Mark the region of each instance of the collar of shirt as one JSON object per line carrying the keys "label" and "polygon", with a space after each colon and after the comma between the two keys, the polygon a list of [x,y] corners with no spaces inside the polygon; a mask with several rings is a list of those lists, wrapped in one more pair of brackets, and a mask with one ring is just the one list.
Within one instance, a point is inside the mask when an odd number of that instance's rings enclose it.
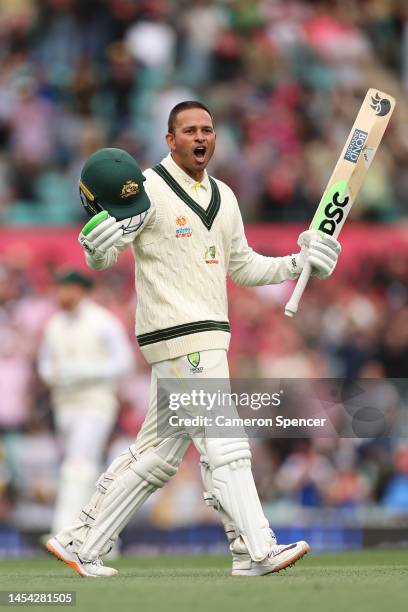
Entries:
{"label": "collar of shirt", "polygon": [[[170,153],[160,162],[168,171],[186,191],[194,190],[198,189],[197,186],[197,182],[181,169],[176,163],[173,159]],[[211,190],[207,171],[205,169],[202,181],[199,184],[199,188],[204,190],[207,192]]]}

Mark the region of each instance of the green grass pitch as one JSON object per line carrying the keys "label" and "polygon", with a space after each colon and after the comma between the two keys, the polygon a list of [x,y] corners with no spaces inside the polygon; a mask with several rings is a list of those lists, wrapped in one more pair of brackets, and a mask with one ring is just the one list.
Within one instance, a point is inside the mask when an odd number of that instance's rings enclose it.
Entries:
{"label": "green grass pitch", "polygon": [[[365,550],[365,551],[334,554],[309,554],[295,566],[278,574],[256,578],[234,578],[229,575],[230,559],[226,556],[178,556],[123,558],[111,564],[120,570],[119,576],[107,579],[82,579],[61,563],[50,557],[34,559],[0,561],[0,590],[49,591],[76,591],[77,602],[75,608],[62,606],[66,610],[113,612],[228,612],[257,610],[279,612],[396,612],[408,609],[408,550]],[[55,606],[40,607],[35,605],[36,609],[49,610]]]}

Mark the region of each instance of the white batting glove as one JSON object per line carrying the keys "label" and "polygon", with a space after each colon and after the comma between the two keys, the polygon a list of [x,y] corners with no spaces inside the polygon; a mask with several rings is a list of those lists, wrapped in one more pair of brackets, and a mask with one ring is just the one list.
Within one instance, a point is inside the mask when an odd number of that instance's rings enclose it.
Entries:
{"label": "white batting glove", "polygon": [[[82,246],[94,259],[103,258],[107,252],[112,246],[126,235],[135,235],[137,231],[142,225],[147,214],[147,211],[134,217],[120,221],[116,221],[116,219],[103,213],[99,213],[86,224],[79,235],[78,240]],[[95,227],[89,231],[89,223],[96,223]],[[98,223],[98,217],[101,219]]]}
{"label": "white batting glove", "polygon": [[303,264],[307,261],[311,264],[313,270],[312,275],[323,280],[328,278],[333,272],[336,266],[339,255],[341,251],[341,244],[333,237],[316,230],[310,229],[300,234],[297,243],[301,247],[300,258]]}

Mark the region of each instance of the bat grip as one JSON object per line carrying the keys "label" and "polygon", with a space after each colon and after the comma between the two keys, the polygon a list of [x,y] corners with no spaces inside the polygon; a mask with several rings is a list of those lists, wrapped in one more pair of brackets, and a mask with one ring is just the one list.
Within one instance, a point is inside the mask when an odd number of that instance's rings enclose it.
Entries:
{"label": "bat grip", "polygon": [[306,262],[298,279],[296,285],[290,298],[285,307],[285,316],[292,317],[296,314],[300,300],[309,280],[312,270],[311,265],[307,262]]}

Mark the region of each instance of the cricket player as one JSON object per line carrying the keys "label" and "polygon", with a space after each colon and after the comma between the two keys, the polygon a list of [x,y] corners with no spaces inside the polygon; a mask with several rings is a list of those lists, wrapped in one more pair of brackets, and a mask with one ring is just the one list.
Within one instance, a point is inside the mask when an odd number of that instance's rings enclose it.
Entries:
{"label": "cricket player", "polygon": [[[149,495],[167,482],[176,471],[191,440],[185,437],[158,438],[157,382],[163,379],[187,379],[193,377],[229,379],[227,353],[231,329],[228,321],[226,275],[239,285],[253,286],[277,283],[298,277],[306,261],[310,261],[315,276],[325,279],[333,272],[341,249],[337,240],[316,231],[304,231],[299,238],[300,252],[283,257],[266,257],[256,253],[248,246],[236,196],[226,184],[208,175],[206,168],[214,153],[216,138],[211,112],[197,101],[179,103],[170,113],[166,138],[170,153],[158,165],[142,173],[133,158],[121,149],[103,149],[93,154],[83,166],[80,183],[80,193],[84,205],[91,215],[107,210],[93,218],[93,228],[89,233],[89,222],[79,237],[88,265],[97,271],[113,266],[121,252],[130,245],[135,259],[137,296],[136,327],[137,340],[145,357],[152,366],[151,393],[148,414],[134,444],[114,461],[98,481],[95,493],[77,521],[63,529],[47,542],[47,549],[84,577],[113,576],[117,570],[104,566],[101,560],[126,524]],[[218,510],[225,529],[233,559],[232,574],[238,576],[259,576],[276,572],[294,563],[310,550],[305,541],[279,545],[262,509],[251,471],[251,453],[247,438],[243,437],[193,439],[200,453],[206,502]]]}
{"label": "cricket player", "polygon": [[60,309],[47,323],[39,350],[38,369],[40,376],[50,389],[56,430],[61,441],[63,454],[56,503],[53,516],[52,533],[57,532],[74,521],[90,496],[99,473],[104,449],[115,422],[118,408],[117,393],[117,380],[130,370],[133,362],[132,348],[124,328],[113,314],[90,299],[89,294],[93,284],[92,278],[78,270],[67,270],[58,274],[56,278],[56,294]]}

